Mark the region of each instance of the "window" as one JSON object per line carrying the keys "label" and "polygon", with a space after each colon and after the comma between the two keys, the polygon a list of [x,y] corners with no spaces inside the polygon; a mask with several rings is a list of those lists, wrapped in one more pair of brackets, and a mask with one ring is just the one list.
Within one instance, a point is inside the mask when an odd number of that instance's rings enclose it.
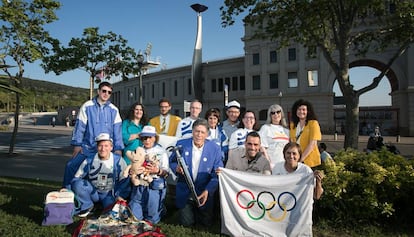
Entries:
{"label": "window", "polygon": [[267,119],[267,109],[266,109],[259,111],[259,120],[263,121]]}
{"label": "window", "polygon": [[273,51],[270,51],[269,55],[269,59],[270,63],[276,63],[277,61],[277,52],[275,50],[271,50]]}
{"label": "window", "polygon": [[217,90],[217,80],[216,79],[212,79],[211,82],[211,92],[216,92]]}
{"label": "window", "polygon": [[258,90],[262,89],[260,87],[260,75],[254,75],[252,78],[252,89],[254,90]]}
{"label": "window", "polygon": [[240,76],[240,90],[243,91],[245,90],[245,76]]}
{"label": "window", "polygon": [[290,88],[298,87],[298,83],[297,72],[288,72],[288,84]]}
{"label": "window", "polygon": [[272,73],[274,74],[270,74],[269,77],[269,85],[270,89],[275,89],[279,88],[278,83],[278,74],[276,73]]}
{"label": "window", "polygon": [[228,77],[225,78],[225,83],[228,87],[228,89],[231,88],[230,78]]}
{"label": "window", "polygon": [[259,53],[255,53],[251,56],[253,56],[253,65],[259,65],[260,63],[260,57]]}
{"label": "window", "polygon": [[288,51],[288,60],[291,61],[295,61],[296,59],[296,48],[289,48]]}
{"label": "window", "polygon": [[192,78],[188,79],[188,94],[191,95],[192,93],[192,83],[191,79]]}
{"label": "window", "polygon": [[232,76],[232,91],[237,91],[238,89],[238,77],[234,76],[233,78]]}
{"label": "window", "polygon": [[174,82],[174,96],[178,96],[178,83],[176,79]]}
{"label": "window", "polygon": [[143,86],[142,93],[142,98],[145,99],[146,97],[146,88],[147,87]]}
{"label": "window", "polygon": [[162,97],[165,97],[165,88],[166,90],[165,86],[165,82],[163,82],[162,85]]}
{"label": "window", "polygon": [[311,87],[318,86],[318,71],[316,70],[309,70],[308,73],[308,85]]}
{"label": "window", "polygon": [[153,83],[151,86],[151,97],[154,98],[155,98],[155,87]]}
{"label": "window", "polygon": [[218,92],[222,92],[223,91],[224,81],[223,83],[223,78],[219,78],[218,81]]}

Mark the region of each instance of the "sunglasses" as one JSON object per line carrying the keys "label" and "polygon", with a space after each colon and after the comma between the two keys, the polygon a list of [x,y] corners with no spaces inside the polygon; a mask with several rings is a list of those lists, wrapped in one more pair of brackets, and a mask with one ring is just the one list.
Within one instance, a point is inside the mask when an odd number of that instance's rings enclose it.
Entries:
{"label": "sunglasses", "polygon": [[151,138],[150,136],[145,136],[140,138],[142,139],[140,140],[144,141]]}
{"label": "sunglasses", "polygon": [[104,93],[108,93],[110,96],[112,93],[112,91],[103,89],[104,90],[100,90]]}
{"label": "sunglasses", "polygon": [[270,113],[271,115],[280,114],[281,112],[281,110],[277,110],[279,111],[271,111]]}

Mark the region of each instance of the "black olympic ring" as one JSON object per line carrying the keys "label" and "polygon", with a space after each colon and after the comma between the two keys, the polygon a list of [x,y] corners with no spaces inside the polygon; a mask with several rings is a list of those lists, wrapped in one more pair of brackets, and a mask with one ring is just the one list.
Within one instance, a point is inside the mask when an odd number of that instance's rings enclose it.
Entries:
{"label": "black olympic ring", "polygon": [[[266,211],[272,210],[275,205],[276,200],[274,195],[271,192],[267,191],[263,191],[259,193],[256,200],[257,200],[257,203],[263,203],[259,201],[260,196],[265,193],[270,194],[272,196],[273,200],[270,205],[272,206],[267,208],[266,207]],[[262,206],[259,205],[259,206],[262,210]]]}

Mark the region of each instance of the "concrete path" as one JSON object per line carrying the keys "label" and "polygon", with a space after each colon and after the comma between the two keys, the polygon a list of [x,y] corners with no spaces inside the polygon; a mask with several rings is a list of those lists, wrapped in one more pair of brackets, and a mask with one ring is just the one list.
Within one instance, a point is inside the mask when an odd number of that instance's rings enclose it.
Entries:
{"label": "concrete path", "polygon": [[[63,173],[66,162],[71,159],[72,149],[70,145],[70,139],[67,140],[67,145],[61,144],[61,147],[47,149],[44,147],[44,152],[32,152],[29,150],[23,151],[12,157],[8,157],[2,149],[2,157],[0,157],[1,164],[0,167],[0,176],[6,176],[30,178],[42,180],[58,181],[62,181]],[[401,137],[399,142],[396,144],[396,137],[384,137],[384,143],[394,143],[400,151],[402,155],[408,158],[413,158],[414,150],[414,137]],[[62,133],[62,136],[70,134],[73,128],[69,127],[59,126],[53,127],[49,125],[39,125],[35,126],[31,125],[24,125],[19,128],[35,128],[40,132],[51,133]],[[327,143],[328,152],[335,153],[343,147],[344,136],[338,136],[336,141],[334,135],[323,135],[323,142]],[[368,137],[360,136],[359,149],[362,152],[366,145]],[[16,144],[17,148],[20,144]]]}

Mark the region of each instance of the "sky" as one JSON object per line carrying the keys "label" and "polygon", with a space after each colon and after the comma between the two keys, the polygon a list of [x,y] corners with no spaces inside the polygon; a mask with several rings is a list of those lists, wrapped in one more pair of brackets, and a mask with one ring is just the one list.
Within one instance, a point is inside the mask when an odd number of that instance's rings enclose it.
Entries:
{"label": "sky", "polygon": [[[59,20],[45,26],[51,35],[56,38],[66,47],[72,37],[81,38],[84,29],[90,27],[99,27],[100,35],[111,31],[128,40],[128,44],[137,51],[141,49],[144,51],[148,43],[152,44],[151,60],[158,59],[163,67],[168,69],[187,65],[191,65],[197,27],[197,14],[190,6],[196,3],[206,5],[209,9],[202,13],[202,54],[203,62],[227,58],[239,57],[244,55],[242,38],[244,34],[244,30],[240,17],[233,26],[222,28],[219,8],[223,5],[223,1],[215,0],[211,1],[201,0],[197,1],[179,0],[127,0],[113,1],[91,0],[61,0],[61,9],[56,12]],[[25,65],[25,76],[34,79],[44,80],[67,85],[85,88],[89,88],[89,77],[86,72],[79,70],[70,71],[57,76],[53,72],[45,74],[39,63]],[[376,105],[391,105],[390,96],[386,96],[390,91],[390,86],[387,80],[382,80],[380,86],[372,92],[361,97],[361,106]],[[377,75],[378,70],[366,68],[351,69],[351,79],[353,83],[352,77],[356,78],[354,82],[359,82],[358,78],[373,78],[369,75]],[[334,86],[334,91],[339,95],[338,86]],[[110,82],[116,82],[119,78],[115,78]],[[359,83],[354,86],[360,89]]]}

